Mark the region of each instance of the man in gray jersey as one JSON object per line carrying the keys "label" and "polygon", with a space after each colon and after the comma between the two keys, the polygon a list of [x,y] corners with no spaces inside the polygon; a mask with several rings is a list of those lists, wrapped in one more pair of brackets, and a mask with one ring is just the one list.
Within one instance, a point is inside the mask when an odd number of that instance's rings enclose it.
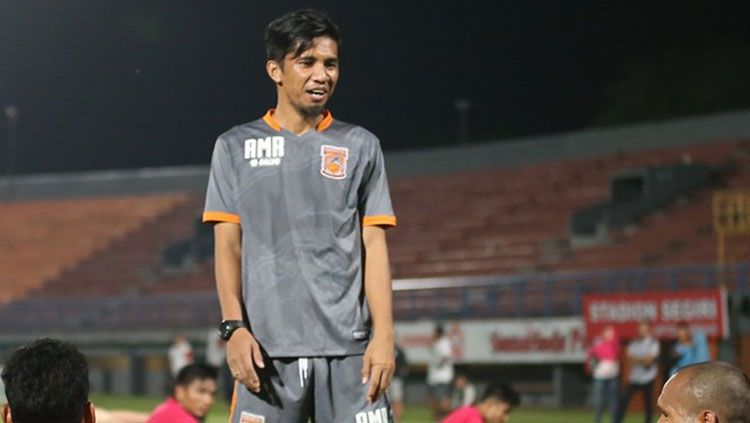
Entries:
{"label": "man in gray jersey", "polygon": [[276,86],[278,104],[260,119],[231,129],[219,137],[214,149],[203,221],[214,223],[216,280],[223,321],[219,329],[227,343],[227,362],[237,382],[232,410],[232,422],[289,422],[293,421],[350,422],[389,422],[391,411],[385,394],[394,370],[394,346],[391,289],[385,229],[396,224],[390,200],[382,154],[377,137],[360,127],[336,120],[324,106],[333,93],[339,74],[339,30],[327,16],[316,11],[304,10],[287,14],[269,24],[266,34],[267,73]]}

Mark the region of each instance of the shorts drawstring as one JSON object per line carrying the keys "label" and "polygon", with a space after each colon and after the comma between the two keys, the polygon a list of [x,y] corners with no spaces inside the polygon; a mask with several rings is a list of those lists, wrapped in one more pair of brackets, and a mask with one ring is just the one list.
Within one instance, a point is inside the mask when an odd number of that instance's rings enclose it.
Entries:
{"label": "shorts drawstring", "polygon": [[308,358],[299,358],[298,361],[299,374],[300,382],[300,386],[303,387],[305,386],[305,380],[307,379],[308,375],[308,368],[309,362]]}

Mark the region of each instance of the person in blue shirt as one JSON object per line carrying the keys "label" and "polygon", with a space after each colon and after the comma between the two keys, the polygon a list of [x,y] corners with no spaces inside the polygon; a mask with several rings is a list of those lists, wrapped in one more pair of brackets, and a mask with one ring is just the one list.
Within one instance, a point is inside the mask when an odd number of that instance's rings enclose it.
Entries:
{"label": "person in blue shirt", "polygon": [[687,323],[680,323],[677,328],[677,342],[674,347],[673,352],[673,356],[676,360],[670,371],[670,376],[676,373],[681,369],[690,365],[711,361],[708,345],[707,338],[704,332],[696,330],[692,331]]}

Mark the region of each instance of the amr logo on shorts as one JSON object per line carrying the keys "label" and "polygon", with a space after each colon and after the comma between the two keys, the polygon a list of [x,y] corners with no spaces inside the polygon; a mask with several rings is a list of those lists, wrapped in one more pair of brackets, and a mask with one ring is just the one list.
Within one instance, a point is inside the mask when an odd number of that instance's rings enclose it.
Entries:
{"label": "amr logo on shorts", "polygon": [[374,410],[368,411],[364,411],[360,412],[355,415],[355,423],[390,423],[388,410],[385,406]]}
{"label": "amr logo on shorts", "polygon": [[246,412],[242,412],[241,415],[240,419],[240,423],[265,423],[266,421],[264,416],[262,416]]}
{"label": "amr logo on shorts", "polygon": [[344,179],[346,176],[346,172],[348,153],[348,149],[343,147],[338,147],[327,145],[321,145],[321,174],[329,178],[336,179]]}

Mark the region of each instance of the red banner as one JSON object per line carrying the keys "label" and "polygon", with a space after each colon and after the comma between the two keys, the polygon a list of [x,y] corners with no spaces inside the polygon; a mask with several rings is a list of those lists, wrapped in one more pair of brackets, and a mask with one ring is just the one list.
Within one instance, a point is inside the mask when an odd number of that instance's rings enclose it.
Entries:
{"label": "red banner", "polygon": [[681,322],[689,324],[692,330],[700,330],[710,337],[727,337],[729,333],[726,294],[724,290],[715,289],[711,290],[655,291],[637,293],[609,294],[592,294],[583,296],[583,309],[586,331],[589,338],[600,334],[605,326],[613,325],[621,338],[637,338],[639,323],[644,320],[651,321],[654,335],[662,339],[674,338],[677,326]]}

